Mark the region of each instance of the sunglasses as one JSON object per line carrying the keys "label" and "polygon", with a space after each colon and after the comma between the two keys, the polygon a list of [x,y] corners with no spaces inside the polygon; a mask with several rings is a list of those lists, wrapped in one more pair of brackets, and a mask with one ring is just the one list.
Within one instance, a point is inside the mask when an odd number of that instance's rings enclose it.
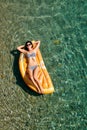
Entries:
{"label": "sunglasses", "polygon": [[30,43],[28,44],[26,45],[28,46],[33,45]]}

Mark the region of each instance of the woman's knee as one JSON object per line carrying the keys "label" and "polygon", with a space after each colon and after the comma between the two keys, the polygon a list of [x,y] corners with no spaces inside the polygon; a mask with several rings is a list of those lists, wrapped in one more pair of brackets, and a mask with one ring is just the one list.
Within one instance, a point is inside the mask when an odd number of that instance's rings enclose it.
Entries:
{"label": "woman's knee", "polygon": [[34,76],[34,78],[37,82],[38,80],[37,76]]}
{"label": "woman's knee", "polygon": [[32,75],[30,75],[30,79],[33,80],[34,79]]}

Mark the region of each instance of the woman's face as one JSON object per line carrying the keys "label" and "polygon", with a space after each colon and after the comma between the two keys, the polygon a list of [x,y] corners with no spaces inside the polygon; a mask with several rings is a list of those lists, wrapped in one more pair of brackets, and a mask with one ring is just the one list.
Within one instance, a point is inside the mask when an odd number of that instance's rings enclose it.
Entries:
{"label": "woman's face", "polygon": [[27,46],[28,50],[32,50],[32,44],[31,43],[27,43]]}

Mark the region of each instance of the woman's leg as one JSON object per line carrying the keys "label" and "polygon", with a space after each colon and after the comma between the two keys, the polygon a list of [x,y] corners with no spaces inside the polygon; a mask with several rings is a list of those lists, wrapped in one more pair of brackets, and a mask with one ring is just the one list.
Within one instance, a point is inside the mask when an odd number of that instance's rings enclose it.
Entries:
{"label": "woman's leg", "polygon": [[38,85],[35,81],[34,79],[33,72],[32,70],[28,70],[28,73],[29,77],[33,83],[36,87],[38,92],[40,93],[40,90]]}
{"label": "woman's leg", "polygon": [[41,93],[43,93],[43,89],[37,76],[38,76],[39,68],[40,67],[36,67],[34,70],[33,77],[34,75],[34,80],[36,81],[38,85],[40,90],[41,90]]}

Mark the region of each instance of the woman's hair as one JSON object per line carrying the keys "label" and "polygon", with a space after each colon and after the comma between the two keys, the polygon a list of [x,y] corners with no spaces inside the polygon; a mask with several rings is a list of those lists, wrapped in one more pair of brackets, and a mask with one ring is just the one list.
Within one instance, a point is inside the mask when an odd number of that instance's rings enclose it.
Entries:
{"label": "woman's hair", "polygon": [[33,48],[33,45],[31,41],[27,41],[25,44],[25,50],[28,50],[27,45],[29,42],[32,46]]}

